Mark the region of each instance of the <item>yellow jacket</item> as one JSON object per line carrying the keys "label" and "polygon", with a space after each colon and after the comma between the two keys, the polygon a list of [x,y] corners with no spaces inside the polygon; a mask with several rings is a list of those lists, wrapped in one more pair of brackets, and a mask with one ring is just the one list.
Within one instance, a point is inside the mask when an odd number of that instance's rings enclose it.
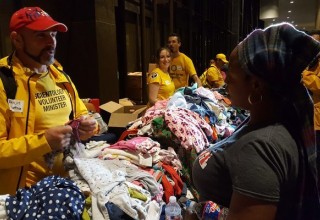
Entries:
{"label": "yellow jacket", "polygon": [[[34,99],[29,99],[29,94],[32,95],[35,90],[36,81],[33,77],[35,73],[27,72],[20,62],[17,57],[13,57],[12,62],[12,70],[16,81],[17,87],[16,100],[24,100],[23,112],[12,112],[9,108],[5,91],[1,79],[0,82],[0,181],[0,194],[15,194],[17,189],[25,187],[26,183],[26,176],[29,164],[36,159],[51,151],[51,149],[44,135],[44,131],[34,135],[35,107]],[[57,69],[63,70],[61,66],[58,62],[54,62],[57,68],[52,65],[50,65],[50,72],[54,77],[57,84],[63,84],[68,91],[72,101],[73,116],[75,118],[81,115],[87,114],[87,109],[79,97],[77,91],[72,82],[68,80],[64,74]],[[8,57],[0,59],[0,67],[5,67],[10,69],[8,62]]]}
{"label": "yellow jacket", "polygon": [[312,97],[314,104],[314,126],[315,130],[320,130],[320,64],[318,64],[317,68],[314,70],[313,71],[309,70],[304,70],[302,74],[302,81],[306,88],[308,88],[312,93]]}

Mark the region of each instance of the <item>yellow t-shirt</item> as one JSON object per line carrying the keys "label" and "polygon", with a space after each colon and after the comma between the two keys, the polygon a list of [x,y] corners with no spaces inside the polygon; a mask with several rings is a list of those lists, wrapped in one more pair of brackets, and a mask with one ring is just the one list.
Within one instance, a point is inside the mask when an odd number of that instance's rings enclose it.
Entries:
{"label": "yellow t-shirt", "polygon": [[224,85],[225,83],[222,75],[220,70],[214,65],[211,65],[208,69],[208,70],[203,73],[200,77],[200,80],[202,84],[202,86],[209,88],[218,88]]}
{"label": "yellow t-shirt", "polygon": [[[35,123],[34,130],[35,134],[52,127],[56,126],[63,125],[69,121],[69,117],[72,110],[71,101],[68,92],[60,87],[56,85],[50,74],[43,75],[45,76],[40,76],[37,81],[36,88],[33,99],[34,99],[36,112],[35,117]],[[54,174],[64,176],[67,174],[64,170],[62,161],[63,155],[61,152],[60,154],[56,156],[52,170],[49,170],[45,162],[43,157],[36,159],[29,167],[27,178],[27,185],[36,183],[41,179],[49,175],[53,175]]]}
{"label": "yellow t-shirt", "polygon": [[154,83],[158,83],[160,86],[157,97],[158,100],[163,100],[167,99],[174,94],[175,88],[175,86],[169,74],[164,72],[160,69],[159,68],[155,68],[149,75],[148,73],[148,84]]}
{"label": "yellow t-shirt", "polygon": [[172,58],[169,72],[176,89],[183,87],[189,86],[189,77],[193,77],[192,76],[197,74],[194,66],[192,61],[189,57],[184,54],[180,52],[179,56]]}

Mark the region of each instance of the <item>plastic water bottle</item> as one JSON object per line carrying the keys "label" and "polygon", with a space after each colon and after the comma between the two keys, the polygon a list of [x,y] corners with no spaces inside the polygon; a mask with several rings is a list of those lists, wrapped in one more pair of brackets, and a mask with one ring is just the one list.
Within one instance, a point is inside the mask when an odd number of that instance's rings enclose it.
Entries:
{"label": "plastic water bottle", "polygon": [[177,203],[176,198],[175,196],[170,196],[169,201],[170,202],[166,205],[165,210],[166,220],[182,220],[181,212],[181,208],[179,204]]}

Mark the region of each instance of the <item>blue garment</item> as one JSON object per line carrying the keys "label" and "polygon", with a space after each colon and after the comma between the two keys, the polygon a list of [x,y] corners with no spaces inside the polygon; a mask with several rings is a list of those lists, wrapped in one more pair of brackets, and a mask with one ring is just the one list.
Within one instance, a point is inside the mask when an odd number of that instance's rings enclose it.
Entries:
{"label": "blue garment", "polygon": [[44,220],[53,219],[60,220],[64,219],[69,220],[81,220],[85,202],[85,198],[73,181],[56,176],[50,176],[43,179],[29,189],[19,189],[15,196],[9,196],[6,200],[7,215],[9,219],[16,220]]}
{"label": "blue garment", "polygon": [[128,215],[116,205],[115,204],[111,202],[107,202],[105,205],[106,209],[107,207],[109,218],[110,216],[110,220],[133,220],[133,218]]}

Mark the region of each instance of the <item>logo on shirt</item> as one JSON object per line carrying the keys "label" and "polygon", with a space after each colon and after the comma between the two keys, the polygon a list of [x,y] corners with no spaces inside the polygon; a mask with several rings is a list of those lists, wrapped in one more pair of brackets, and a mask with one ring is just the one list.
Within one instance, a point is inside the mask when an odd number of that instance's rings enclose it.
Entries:
{"label": "logo on shirt", "polygon": [[176,71],[182,71],[183,69],[181,65],[171,65],[170,68],[170,70],[175,72]]}
{"label": "logo on shirt", "polygon": [[158,75],[157,73],[152,73],[151,76],[152,79],[156,78]]}
{"label": "logo on shirt", "polygon": [[205,151],[200,154],[199,157],[199,163],[202,169],[204,169],[207,165],[207,161],[211,158],[212,154],[210,151],[205,150]]}

